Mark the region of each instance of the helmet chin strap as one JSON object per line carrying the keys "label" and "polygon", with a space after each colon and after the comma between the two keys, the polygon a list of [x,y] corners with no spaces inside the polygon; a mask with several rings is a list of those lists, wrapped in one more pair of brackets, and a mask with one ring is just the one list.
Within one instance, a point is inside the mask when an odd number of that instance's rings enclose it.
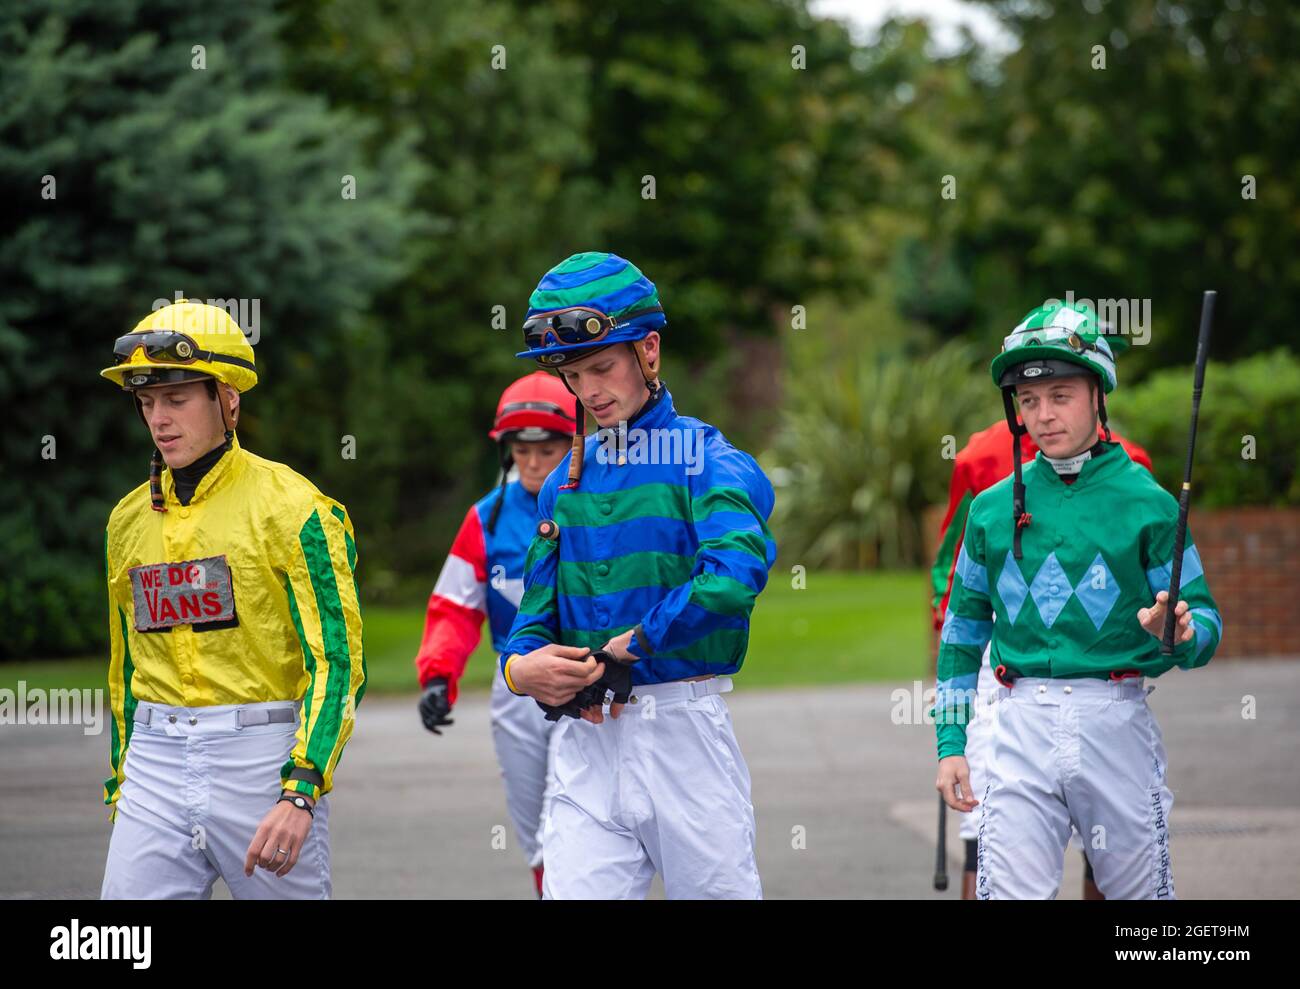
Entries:
{"label": "helmet chin strap", "polygon": [[653,363],[649,360],[645,344],[645,338],[632,342],[633,349],[636,355],[648,388],[652,397],[657,393],[660,387],[657,368],[657,362]]}
{"label": "helmet chin strap", "polygon": [[[161,483],[162,471],[165,465],[160,450],[155,446],[150,455],[149,476],[149,486],[151,509],[156,512],[163,513],[167,511]],[[144,413],[138,394],[131,390],[130,395],[137,414],[141,421],[148,429],[149,425]]]}
{"label": "helmet chin strap", "polygon": [[1005,387],[1001,389],[1005,415],[1012,437],[1013,487],[1013,554],[1015,559],[1022,559],[1021,540],[1022,529],[1030,524],[1032,516],[1025,508],[1026,491],[1022,475],[1020,437],[1028,432],[1027,427],[1020,422],[1016,414],[1011,387]]}
{"label": "helmet chin strap", "polygon": [[509,439],[510,433],[498,442],[499,463],[501,474],[498,490],[498,496],[491,512],[486,529],[489,534],[495,534],[497,524],[505,498],[505,490],[507,486],[507,477],[513,462]]}
{"label": "helmet chin strap", "polygon": [[219,382],[215,385],[217,389],[217,401],[221,416],[226,442],[231,442],[237,425],[238,415],[232,398],[228,397],[223,390],[223,384]]}
{"label": "helmet chin strap", "polygon": [[165,513],[167,510],[162,490],[161,479],[164,463],[161,452],[155,447],[151,454],[149,474],[149,480],[151,507],[155,512]]}
{"label": "helmet chin strap", "polygon": [[1097,392],[1098,416],[1104,432],[1106,442],[1112,442],[1112,436],[1110,428],[1108,424],[1108,419],[1103,389],[1098,383]]}
{"label": "helmet chin strap", "polygon": [[581,400],[573,390],[565,376],[561,372],[558,376],[565,387],[575,398],[575,431],[571,448],[570,464],[567,483],[559,487],[560,491],[576,489],[580,479],[585,448],[586,424],[586,410]]}

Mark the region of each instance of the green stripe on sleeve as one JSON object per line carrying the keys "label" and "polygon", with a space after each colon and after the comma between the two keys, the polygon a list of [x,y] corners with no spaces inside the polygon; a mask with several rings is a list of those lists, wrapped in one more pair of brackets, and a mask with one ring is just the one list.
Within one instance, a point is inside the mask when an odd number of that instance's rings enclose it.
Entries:
{"label": "green stripe on sleeve", "polygon": [[754,557],[766,571],[767,567],[766,556],[766,544],[761,534],[750,531],[733,530],[725,535],[700,541],[700,548],[721,551],[734,551],[748,554]]}
{"label": "green stripe on sleeve", "polygon": [[931,572],[932,592],[932,609],[938,609],[948,588],[948,580],[957,551],[973,496],[968,490],[963,496],[944,536],[934,565]]}
{"label": "green stripe on sleeve", "polygon": [[307,758],[322,774],[328,765],[340,732],[343,714],[343,702],[349,691],[351,666],[346,623],[338,591],[334,565],[318,512],[314,511],[300,532],[300,544],[307,566],[319,616],[326,660],[328,664],[326,693],[321,708],[317,713],[317,722],[308,740]]}
{"label": "green stripe on sleeve", "polygon": [[552,552],[556,552],[558,548],[555,541],[546,539],[540,536],[534,536],[529,545],[525,563],[525,576],[538,563]]}
{"label": "green stripe on sleeve", "polygon": [[692,517],[697,523],[708,518],[715,512],[726,511],[753,515],[758,522],[762,521],[747,492],[740,488],[722,485],[711,487],[692,499],[691,506]]}
{"label": "green stripe on sleeve", "polygon": [[344,529],[344,535],[346,548],[348,559],[349,568],[355,572],[356,562],[357,556],[356,551],[355,542],[351,534],[347,532],[345,512],[338,506],[336,505],[331,508],[331,512],[338,520]]}
{"label": "green stripe on sleeve", "polygon": [[703,573],[693,580],[689,598],[690,602],[716,615],[734,616],[739,615],[748,616],[753,603],[757,595],[757,591],[740,581],[725,575],[713,573]]}
{"label": "green stripe on sleeve", "polygon": [[316,666],[314,654],[308,642],[294,592],[290,580],[286,574],[285,581],[285,589],[292,621],[298,636],[304,659],[304,666],[311,679],[304,697],[301,715],[303,724],[309,724]]}
{"label": "green stripe on sleeve", "polygon": [[[349,567],[352,572],[354,587],[359,615],[361,615],[361,601],[356,572],[357,551],[354,539],[347,529],[345,512],[336,505],[331,508],[332,514],[337,518],[343,527]],[[363,645],[362,660],[362,680],[357,690],[355,702],[359,706],[368,685],[368,669]]]}
{"label": "green stripe on sleeve", "polygon": [[123,645],[123,661],[122,672],[124,741],[119,735],[116,716],[110,717],[111,737],[111,763],[115,776],[105,782],[105,803],[110,803],[119,786],[118,776],[122,774],[124,756],[133,732],[134,716],[138,703],[131,689],[134,671],[127,635],[128,629],[124,610],[119,606],[117,610]]}

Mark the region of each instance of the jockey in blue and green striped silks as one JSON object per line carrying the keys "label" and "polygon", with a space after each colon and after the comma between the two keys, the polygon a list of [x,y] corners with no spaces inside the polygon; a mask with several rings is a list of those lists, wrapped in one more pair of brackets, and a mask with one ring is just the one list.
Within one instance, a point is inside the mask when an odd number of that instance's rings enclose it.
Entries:
{"label": "jockey in blue and green striped silks", "polygon": [[[676,413],[671,396],[638,350],[638,360],[648,383],[643,406],[627,421],[626,464],[618,464],[619,433],[616,418],[594,436],[584,436],[583,469],[577,487],[565,490],[571,459],[564,460],[539,493],[539,517],[556,521],[563,536],[557,541],[535,538],[526,565],[525,592],[504,658],[552,643],[599,649],[613,634],[632,631],[627,650],[642,661],[633,670],[633,683],[653,683],[708,673],[723,674],[739,671],[745,657],[750,612],[775,560],[775,543],[766,523],[775,501],[771,485],[752,457],[732,446],[717,428]],[[638,345],[666,322],[656,289],[635,266],[616,256],[591,253],[573,256],[547,274],[530,300],[529,315],[587,305],[620,321],[593,346],[555,343],[520,353],[550,367],[563,367],[564,359],[622,343]],[[638,463],[638,459],[663,460],[663,450],[680,452],[679,463]]]}
{"label": "jockey in blue and green striped silks", "polygon": [[[722,696],[745,661],[752,610],[775,560],[776,546],[767,523],[775,501],[772,486],[751,456],[735,447],[712,425],[679,414],[659,377],[660,329],[667,324],[656,288],[635,265],[616,255],[592,252],[572,256],[546,274],[532,296],[524,328],[526,357],[558,372],[599,429],[589,437],[580,428],[572,451],[545,482],[538,497],[539,531],[528,552],[523,598],[501,663],[507,685],[552,709],[569,704],[582,688],[597,682],[609,663],[631,663],[633,711],[580,702],[581,719],[566,721],[554,757],[556,791],[542,839],[547,898],[643,897],[655,872],[661,872],[669,898],[758,898],[762,892],[753,853],[754,824],[749,778]],[[601,649],[612,658],[603,663],[588,653]],[[617,795],[637,793],[628,804]]]}

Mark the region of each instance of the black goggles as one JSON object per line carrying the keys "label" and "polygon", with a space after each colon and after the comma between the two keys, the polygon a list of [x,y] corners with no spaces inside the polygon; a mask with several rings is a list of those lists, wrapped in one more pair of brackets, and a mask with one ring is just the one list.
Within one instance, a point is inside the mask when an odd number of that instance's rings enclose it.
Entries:
{"label": "black goggles", "polygon": [[577,306],[538,314],[526,320],[523,327],[525,344],[528,349],[539,349],[554,345],[570,345],[596,342],[606,336],[615,326],[645,314],[662,311],[662,306],[657,305],[622,314],[617,319],[591,307]]}
{"label": "black goggles", "polygon": [[213,351],[200,349],[195,340],[182,332],[158,330],[141,333],[130,333],[118,338],[114,345],[115,364],[121,364],[128,360],[137,349],[143,348],[146,359],[158,363],[188,365],[199,360],[228,363],[255,370],[254,364],[242,358],[220,354]]}

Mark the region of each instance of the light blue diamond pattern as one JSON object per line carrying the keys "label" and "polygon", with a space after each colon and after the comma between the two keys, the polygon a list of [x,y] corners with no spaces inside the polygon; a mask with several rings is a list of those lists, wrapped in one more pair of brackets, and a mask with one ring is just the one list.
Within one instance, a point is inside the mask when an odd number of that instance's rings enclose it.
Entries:
{"label": "light blue diamond pattern", "polygon": [[999,596],[1005,606],[1009,620],[1013,625],[1016,621],[1029,589],[1011,551],[1008,551],[1004,565],[996,585]]}
{"label": "light blue diamond pattern", "polygon": [[1073,592],[1067,577],[1054,552],[1048,555],[1029,588],[1030,592],[1045,626],[1050,629]]}
{"label": "light blue diamond pattern", "polygon": [[[1074,588],[1074,592],[1099,632],[1121,594],[1117,581],[1099,552],[1082,579]],[[1101,587],[1094,586],[1096,582],[1101,582]]]}

